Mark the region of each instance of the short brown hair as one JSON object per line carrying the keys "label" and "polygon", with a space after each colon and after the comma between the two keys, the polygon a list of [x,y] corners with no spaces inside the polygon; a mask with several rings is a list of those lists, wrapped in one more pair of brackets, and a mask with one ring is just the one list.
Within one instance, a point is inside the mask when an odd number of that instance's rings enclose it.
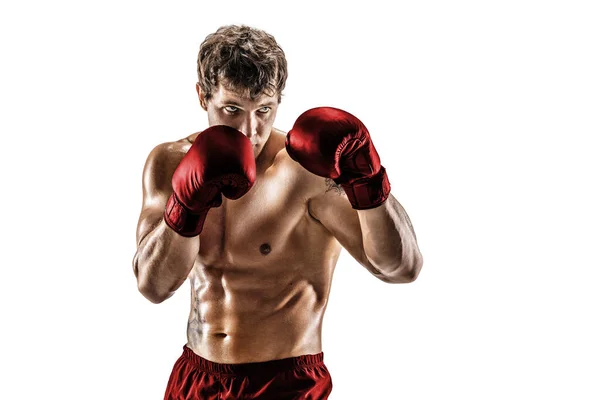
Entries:
{"label": "short brown hair", "polygon": [[263,94],[272,95],[278,94],[278,101],[281,101],[281,95],[287,79],[287,62],[283,51],[273,36],[263,31],[244,25],[229,25],[221,27],[215,32],[207,36],[200,46],[197,62],[198,82],[202,91],[208,100],[218,86],[219,82],[228,85],[228,89],[242,89],[253,99]]}

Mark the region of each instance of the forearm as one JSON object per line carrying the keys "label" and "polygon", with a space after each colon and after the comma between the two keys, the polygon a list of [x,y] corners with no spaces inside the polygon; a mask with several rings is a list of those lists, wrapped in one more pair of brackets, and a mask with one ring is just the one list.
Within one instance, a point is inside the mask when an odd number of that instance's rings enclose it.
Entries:
{"label": "forearm", "polygon": [[137,278],[139,290],[146,298],[154,303],[159,303],[170,297],[185,281],[194,264],[199,248],[199,237],[185,237],[178,234],[168,227],[165,222],[161,219],[160,223],[149,233],[142,240],[139,245],[133,261],[134,272]]}
{"label": "forearm", "polygon": [[390,194],[386,201],[380,206],[372,209],[358,210],[358,214],[363,238],[363,248],[369,262],[388,279],[397,282],[412,282],[418,275],[422,265],[422,258],[410,220],[402,205]]}

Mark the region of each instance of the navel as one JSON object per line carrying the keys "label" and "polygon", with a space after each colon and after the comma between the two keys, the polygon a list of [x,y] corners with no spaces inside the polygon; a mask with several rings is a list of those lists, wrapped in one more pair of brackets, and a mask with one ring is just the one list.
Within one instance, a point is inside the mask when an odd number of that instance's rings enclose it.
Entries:
{"label": "navel", "polygon": [[260,253],[264,255],[268,255],[271,251],[271,246],[267,243],[265,243],[261,245],[259,251],[260,249]]}

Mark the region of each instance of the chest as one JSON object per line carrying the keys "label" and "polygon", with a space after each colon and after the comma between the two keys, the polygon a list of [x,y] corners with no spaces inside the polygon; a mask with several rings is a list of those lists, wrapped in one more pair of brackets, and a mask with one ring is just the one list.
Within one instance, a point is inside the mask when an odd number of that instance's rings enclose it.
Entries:
{"label": "chest", "polygon": [[289,248],[289,243],[297,233],[297,229],[306,212],[306,195],[288,170],[280,168],[272,168],[258,176],[251,190],[238,200],[231,200],[224,197],[222,205],[209,211],[200,238],[200,261],[204,264],[215,265],[262,265],[266,262],[281,259]]}

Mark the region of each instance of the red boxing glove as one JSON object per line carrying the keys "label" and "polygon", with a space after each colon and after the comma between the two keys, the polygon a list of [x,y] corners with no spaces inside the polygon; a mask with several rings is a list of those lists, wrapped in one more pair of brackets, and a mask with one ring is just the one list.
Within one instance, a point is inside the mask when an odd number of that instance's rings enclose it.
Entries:
{"label": "red boxing glove", "polygon": [[358,118],[342,110],[329,107],[317,107],[309,110],[300,115],[286,138],[286,149],[291,158],[298,162],[309,171],[317,175],[330,178],[342,186],[348,197],[353,209],[367,209],[374,208],[382,204],[388,197],[390,190],[390,186],[385,169],[380,163],[380,159],[372,143],[368,130]]}
{"label": "red boxing glove", "polygon": [[221,125],[217,125],[209,128],[200,133],[174,172],[172,179],[173,193],[168,200],[164,214],[164,220],[168,226],[182,236],[189,237],[195,236],[201,233],[206,216],[211,207],[219,207],[222,202],[221,194],[230,199],[236,199],[242,196],[250,190],[255,180],[256,174],[256,167],[252,144],[245,135],[233,128]]}

